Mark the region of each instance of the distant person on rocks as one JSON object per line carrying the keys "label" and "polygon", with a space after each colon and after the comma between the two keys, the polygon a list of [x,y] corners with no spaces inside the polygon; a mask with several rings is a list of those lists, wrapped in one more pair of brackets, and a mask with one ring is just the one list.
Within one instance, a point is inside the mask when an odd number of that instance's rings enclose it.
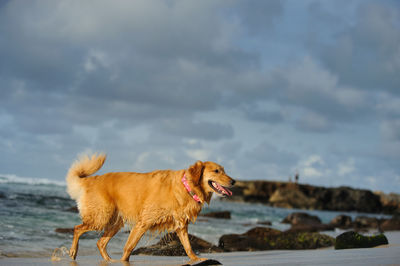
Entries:
{"label": "distant person on rocks", "polygon": [[295,179],[295,183],[298,183],[299,179],[299,174],[296,170]]}

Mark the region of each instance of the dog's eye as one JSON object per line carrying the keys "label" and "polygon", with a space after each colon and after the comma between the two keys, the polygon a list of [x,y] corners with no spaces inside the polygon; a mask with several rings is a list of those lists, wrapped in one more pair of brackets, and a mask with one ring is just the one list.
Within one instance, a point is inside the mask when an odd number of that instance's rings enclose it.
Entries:
{"label": "dog's eye", "polygon": [[217,169],[213,171],[216,173],[219,173],[219,170]]}

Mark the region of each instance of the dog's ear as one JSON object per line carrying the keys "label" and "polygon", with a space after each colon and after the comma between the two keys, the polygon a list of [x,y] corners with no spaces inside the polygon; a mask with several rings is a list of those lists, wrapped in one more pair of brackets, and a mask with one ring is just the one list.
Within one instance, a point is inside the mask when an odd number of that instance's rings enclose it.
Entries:
{"label": "dog's ear", "polygon": [[196,163],[189,167],[188,171],[191,177],[193,183],[197,185],[198,184],[199,184],[200,179],[203,174],[204,167],[204,163],[200,161],[197,161]]}

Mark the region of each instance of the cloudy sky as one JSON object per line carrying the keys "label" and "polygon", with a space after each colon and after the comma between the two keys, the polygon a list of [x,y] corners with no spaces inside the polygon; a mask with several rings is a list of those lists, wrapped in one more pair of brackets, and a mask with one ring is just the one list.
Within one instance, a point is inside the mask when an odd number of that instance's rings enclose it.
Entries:
{"label": "cloudy sky", "polygon": [[238,179],[286,180],[298,170],[301,182],[332,187],[341,185],[400,193],[400,4],[397,0],[273,1],[148,1],[102,1],[6,0],[0,2],[0,174],[63,180],[71,163],[80,152],[103,151],[109,155],[103,171],[148,171],[156,169],[183,169],[197,160],[212,160],[221,163],[229,174]]}

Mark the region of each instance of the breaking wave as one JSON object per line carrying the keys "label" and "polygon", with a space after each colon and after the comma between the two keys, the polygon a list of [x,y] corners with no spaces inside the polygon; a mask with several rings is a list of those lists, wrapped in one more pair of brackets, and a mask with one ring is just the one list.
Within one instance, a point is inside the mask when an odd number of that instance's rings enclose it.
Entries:
{"label": "breaking wave", "polygon": [[37,185],[47,185],[64,186],[65,188],[66,184],[65,181],[59,181],[42,178],[22,177],[12,174],[0,174],[0,184],[3,183],[14,183],[18,184]]}

